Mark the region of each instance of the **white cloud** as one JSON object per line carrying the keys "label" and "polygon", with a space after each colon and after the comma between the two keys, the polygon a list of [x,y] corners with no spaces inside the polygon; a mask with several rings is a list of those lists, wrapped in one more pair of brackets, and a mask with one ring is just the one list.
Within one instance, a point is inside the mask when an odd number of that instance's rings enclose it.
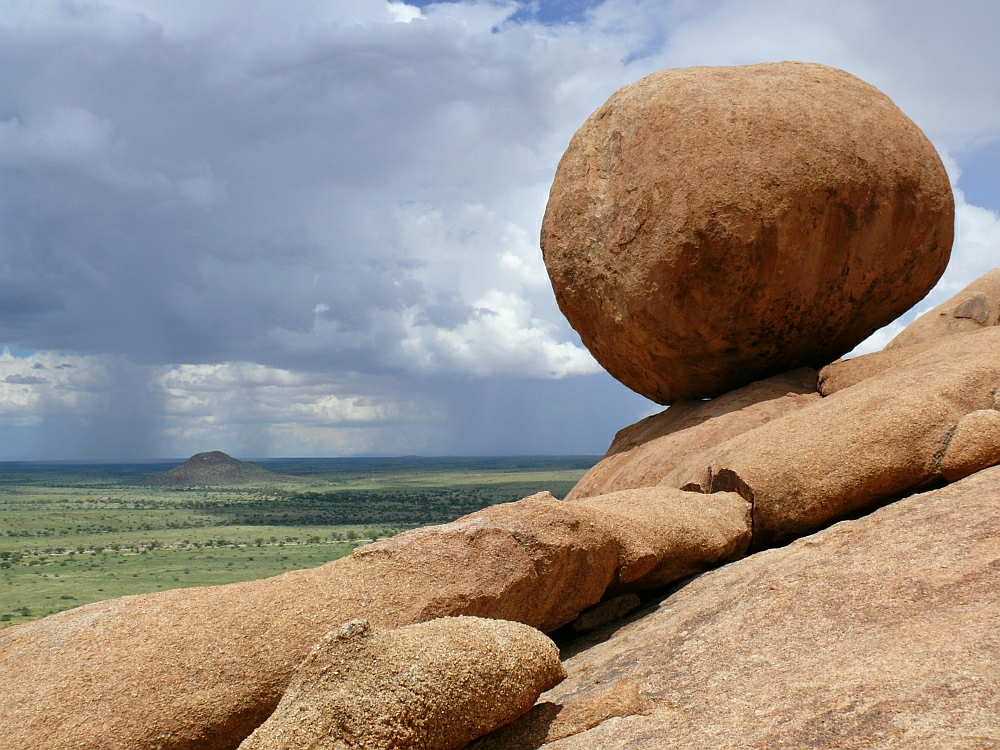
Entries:
{"label": "white cloud", "polygon": [[423,373],[468,373],[482,377],[500,374],[518,377],[543,377],[556,378],[600,372],[601,368],[585,348],[566,342],[559,342],[552,336],[554,326],[531,316],[529,305],[521,298],[492,289],[482,298],[473,303],[471,316],[467,321],[451,329],[420,323],[417,315],[411,312],[406,319],[407,336],[400,346],[403,355]]}
{"label": "white cloud", "polygon": [[161,371],[156,377],[157,386],[165,392],[166,435],[174,455],[185,455],[212,446],[226,446],[243,455],[266,455],[276,450],[286,455],[321,455],[377,452],[395,441],[385,439],[389,430],[405,433],[410,441],[419,443],[425,435],[433,432],[434,415],[411,401],[383,400],[379,396],[345,393],[343,384],[332,383],[322,376],[239,362],[208,365],[183,365]]}
{"label": "white cloud", "polygon": [[40,352],[20,357],[12,355],[9,348],[4,348],[0,356],[0,417],[5,423],[20,426],[40,424],[45,417],[58,414],[72,415],[108,406],[106,388],[108,377],[107,369],[99,358],[57,354],[53,352]]}
{"label": "white cloud", "polygon": [[328,426],[349,423],[379,422],[396,417],[400,411],[395,404],[373,403],[358,396],[338,396],[337,388],[320,377],[249,363],[223,363],[211,365],[184,365],[169,369],[158,376],[158,384],[167,394],[167,415],[174,417],[190,418],[212,424],[229,421],[262,424],[287,423],[303,423]]}
{"label": "white cloud", "polygon": [[[120,453],[120,441],[133,434],[137,426],[128,422],[129,415],[143,420],[148,414],[127,414],[127,399],[122,399],[122,367],[137,375],[140,389],[147,389],[160,406],[163,424],[157,434],[158,455],[184,456],[206,449],[225,449],[245,455],[266,455],[276,451],[290,455],[320,455],[370,453],[415,446],[429,451],[433,437],[441,432],[441,415],[428,404],[371,391],[367,394],[351,393],[351,383],[334,383],[324,376],[242,362],[138,368],[108,356],[79,356],[48,352],[14,355],[6,348],[0,354],[0,424],[6,428],[22,428],[19,439],[51,439],[54,432],[74,432],[73,439],[88,442],[97,450],[85,458],[110,458],[100,448],[109,445]],[[0,456],[21,457],[31,446],[0,445]],[[123,411],[126,420],[106,419],[107,415]],[[150,458],[141,451],[131,457]],[[80,451],[81,445],[64,446]],[[43,449],[42,456],[54,457]]]}
{"label": "white cloud", "polygon": [[398,23],[408,23],[423,16],[419,8],[402,2],[388,2],[387,6],[393,20]]}

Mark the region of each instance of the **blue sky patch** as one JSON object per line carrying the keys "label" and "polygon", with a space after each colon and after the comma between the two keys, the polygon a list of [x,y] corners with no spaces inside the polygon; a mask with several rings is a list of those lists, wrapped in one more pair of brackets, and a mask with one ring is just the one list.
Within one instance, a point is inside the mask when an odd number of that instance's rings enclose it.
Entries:
{"label": "blue sky patch", "polygon": [[[570,23],[578,23],[583,21],[587,11],[602,4],[605,0],[537,0],[533,2],[519,3],[520,8],[509,20],[516,22],[535,21],[548,25],[558,25]],[[423,8],[435,3],[426,0],[409,0],[408,4]],[[456,2],[461,0],[443,0],[447,2]]]}

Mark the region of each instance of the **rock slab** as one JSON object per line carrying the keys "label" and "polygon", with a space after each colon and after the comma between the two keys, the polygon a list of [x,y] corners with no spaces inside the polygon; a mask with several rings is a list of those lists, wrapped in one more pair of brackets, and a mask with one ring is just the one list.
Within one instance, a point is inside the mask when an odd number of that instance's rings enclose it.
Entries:
{"label": "rock slab", "polygon": [[516,719],[530,709],[540,693],[557,685],[565,676],[556,645],[538,630],[517,623],[469,617],[439,619],[388,631],[372,628],[366,620],[353,620],[323,638],[304,661],[273,715],[240,745],[240,750],[401,750],[412,747],[428,750],[458,750],[473,740]]}
{"label": "rock slab", "polygon": [[[756,547],[787,541],[814,531],[831,522],[950,479],[1000,461],[1000,434],[986,419],[965,420],[969,413],[996,409],[1000,377],[1000,326],[938,339],[933,346],[901,364],[685,460],[661,483],[705,492],[736,491],[753,504],[753,539]],[[972,451],[968,436],[975,435],[979,445]],[[951,448],[964,423],[964,437]],[[953,455],[946,465],[943,461],[950,451]]]}
{"label": "rock slab", "polygon": [[948,300],[915,320],[886,346],[887,350],[911,347],[947,335],[977,330],[997,324],[1000,317],[1000,268],[996,268],[977,279]]}
{"label": "rock slab", "polygon": [[1000,268],[996,268],[977,279],[949,300],[917,318],[887,345],[883,350],[845,360],[838,360],[823,368],[819,374],[818,389],[823,396],[831,395],[886,370],[897,366],[937,344],[942,337],[976,332],[997,324],[1000,307]]}
{"label": "rock slab", "polygon": [[605,529],[615,539],[618,551],[614,579],[608,587],[608,592],[639,591],[658,588],[718,564],[738,559],[745,555],[751,543],[752,529],[751,504],[735,492],[721,492],[708,495],[659,486],[621,491],[564,504],[584,518],[591,518],[594,524]]}
{"label": "rock slab", "polygon": [[314,569],[294,571],[273,578],[223,586],[182,589],[99,602],[0,631],[0,681],[5,689],[0,717],[0,748],[45,748],[49,750],[233,750],[273,712],[301,662],[324,635],[348,620],[364,617],[376,627],[393,628],[447,616],[466,615],[513,620],[552,630],[573,620],[583,610],[599,602],[618,567],[619,543],[602,527],[546,494],[494,507],[441,526],[418,529],[356,550],[352,555]]}
{"label": "rock slab", "polygon": [[564,662],[569,677],[520,720],[472,745],[476,749],[627,750],[810,748],[857,750],[942,747],[979,749],[1000,747],[1000,597],[1000,468],[992,468],[939,490],[909,497],[859,520],[843,522],[783,548],[765,551],[703,575],[633,623],[612,633],[598,633]]}
{"label": "rock slab", "polygon": [[823,367],[910,308],[932,288],[947,266],[953,238],[954,202],[944,165],[926,136],[883,93],[848,73],[816,64],[786,62],[734,67],[705,67],[664,70],[618,90],[575,134],[558,167],[543,220],[540,242],[558,304],[597,361],[626,386],[659,403],[713,396],[799,366]]}
{"label": "rock slab", "polygon": [[588,471],[567,495],[566,500],[575,500],[629,489],[653,486],[670,473],[683,459],[808,405],[821,398],[816,389],[817,372],[810,368],[800,368],[749,385],[708,401],[680,401],[663,411],[619,431],[603,459]]}

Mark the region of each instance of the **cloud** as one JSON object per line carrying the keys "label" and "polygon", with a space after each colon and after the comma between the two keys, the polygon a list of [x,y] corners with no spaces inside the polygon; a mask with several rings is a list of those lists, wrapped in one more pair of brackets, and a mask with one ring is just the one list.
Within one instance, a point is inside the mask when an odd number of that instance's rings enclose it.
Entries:
{"label": "cloud", "polygon": [[166,437],[181,455],[198,450],[198,446],[226,446],[240,455],[262,456],[290,450],[299,455],[351,454],[380,452],[379,429],[394,429],[407,433],[412,441],[420,442],[427,423],[433,416],[412,402],[401,402],[376,391],[359,396],[356,384],[332,383],[322,376],[248,363],[227,363],[212,365],[187,365],[167,369],[157,376],[157,385],[164,393],[166,401]]}
{"label": "cloud", "polygon": [[[0,23],[0,59],[15,64],[21,75],[0,85],[0,98],[13,113],[0,129],[0,171],[10,189],[0,199],[0,284],[10,284],[20,315],[0,317],[0,337],[25,348],[115,353],[144,364],[240,360],[299,365],[425,372],[426,353],[415,350],[412,319],[433,328],[443,305],[468,310],[491,291],[545,313],[544,326],[529,314],[509,318],[542,353],[581,349],[566,325],[553,316],[533,241],[555,150],[542,151],[565,102],[550,93],[576,72],[566,55],[550,56],[551,42],[512,28],[503,41],[487,31],[517,8],[484,4],[422,11],[401,3],[355,2],[331,18],[318,4],[300,3],[301,21],[289,26],[286,11],[255,4],[247,15],[154,3],[93,6],[84,11],[50,4],[34,15],[13,14]],[[509,346],[484,359],[452,358],[452,365],[476,374],[521,370],[525,356]],[[414,222],[414,205],[451,223],[434,233]],[[493,287],[480,282],[497,265],[498,253],[505,258]],[[448,339],[452,330],[446,326],[425,340]]]}
{"label": "cloud", "polygon": [[60,107],[53,110],[46,121],[28,127],[15,117],[0,122],[0,164],[7,166],[21,166],[33,163],[78,163],[108,150],[111,144],[111,125],[85,109]]}
{"label": "cloud", "polygon": [[408,337],[401,343],[400,352],[410,366],[425,374],[436,373],[469,373],[483,377],[498,374],[505,374],[523,377],[545,377],[556,378],[600,372],[601,368],[587,351],[572,343],[558,343],[551,335],[555,325],[531,317],[528,303],[516,296],[493,290],[473,304],[473,312],[469,319],[452,329],[420,322],[418,314],[412,313],[405,323]]}
{"label": "cloud", "polygon": [[14,374],[4,378],[5,383],[20,385],[41,385],[50,383],[47,379],[38,376]]}
{"label": "cloud", "polygon": [[[16,357],[6,347],[0,355],[0,426],[0,458],[80,458],[100,460],[139,459],[157,455],[162,445],[162,397],[152,385],[151,372],[117,356],[83,356],[53,352],[38,352]],[[46,373],[44,377],[37,375],[40,370]]]}
{"label": "cloud", "polygon": [[[252,453],[508,450],[575,448],[602,452],[615,430],[652,408],[600,373],[556,307],[536,245],[546,196],[559,157],[577,126],[618,87],[660,67],[798,58],[841,66],[885,89],[948,155],[1000,138],[1000,80],[992,42],[1000,22],[992,6],[843,2],[645,0],[409,3],[366,0],[221,3],[139,0],[76,3],[0,1],[0,342],[37,354],[2,362],[2,376],[50,382],[0,382],[0,418],[30,431],[17,440],[34,456],[126,455],[225,444]],[[931,300],[968,281],[996,255],[995,214],[961,202],[955,261]],[[600,420],[584,412],[596,402],[611,410]],[[483,432],[465,418],[470,413],[491,421]],[[556,393],[581,399],[577,410]]]}
{"label": "cloud", "polygon": [[[103,460],[141,459],[156,455],[180,457],[213,448],[246,457],[274,455],[468,454],[598,452],[619,426],[617,416],[622,410],[645,417],[649,404],[604,376],[532,380],[504,378],[416,379],[403,394],[393,378],[343,376],[335,381],[326,375],[238,362],[205,365],[135,366],[120,358],[64,355],[45,351],[16,357],[5,349],[0,360],[0,458],[81,458]],[[589,408],[586,401],[597,392],[603,409]],[[46,371],[44,380],[32,372]]]}
{"label": "cloud", "polygon": [[394,21],[398,23],[408,23],[422,17],[420,9],[412,5],[409,5],[403,2],[388,2],[387,7]]}

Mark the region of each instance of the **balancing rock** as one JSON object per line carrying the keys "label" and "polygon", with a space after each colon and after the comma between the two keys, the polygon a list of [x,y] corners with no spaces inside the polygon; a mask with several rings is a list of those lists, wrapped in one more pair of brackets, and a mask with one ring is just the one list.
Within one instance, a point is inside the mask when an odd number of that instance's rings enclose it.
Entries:
{"label": "balancing rock", "polygon": [[823,367],[910,308],[932,288],[947,266],[953,238],[954,203],[949,180],[939,156],[925,135],[881,92],[846,72],[816,64],[786,62],[735,67],[703,67],[660,71],[617,91],[575,134],[558,167],[543,221],[540,243],[559,307],[600,364],[629,388],[659,403],[714,396],[798,366]]}

